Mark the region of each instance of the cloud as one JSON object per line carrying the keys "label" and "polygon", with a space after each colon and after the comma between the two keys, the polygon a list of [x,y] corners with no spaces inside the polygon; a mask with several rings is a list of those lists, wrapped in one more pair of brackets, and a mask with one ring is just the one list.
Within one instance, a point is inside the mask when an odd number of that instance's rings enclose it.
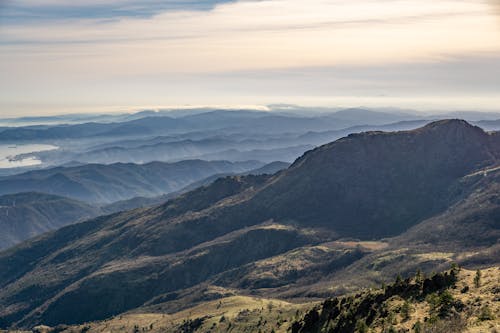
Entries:
{"label": "cloud", "polygon": [[489,2],[493,9],[494,14],[500,17],[500,0],[490,0]]}
{"label": "cloud", "polygon": [[[110,19],[91,16],[52,19],[47,21],[7,22],[0,30],[0,98],[13,105],[28,98],[31,102],[50,103],[58,98],[66,103],[82,103],[86,100],[95,103],[128,105],[156,101],[172,104],[198,98],[197,103],[204,104],[204,99],[236,99],[224,93],[223,86],[234,87],[244,79],[230,74],[238,72],[268,73],[265,82],[277,82],[277,91],[284,82],[276,79],[283,77],[280,73],[303,68],[351,68],[354,77],[363,71],[370,73],[370,66],[395,68],[417,63],[441,64],[451,62],[454,57],[472,54],[500,54],[497,22],[492,13],[490,4],[473,0],[351,0],[264,0],[227,2],[195,1],[191,3],[212,6],[207,10],[196,10],[192,7],[172,10],[160,10],[151,16],[111,15]],[[347,88],[356,96],[377,94],[388,82],[382,74],[378,87],[376,77],[350,80],[348,71],[326,71],[339,80],[332,81],[325,75],[315,75],[324,87],[330,81],[334,88],[348,95]],[[116,0],[108,1],[93,0],[84,3],[92,8],[102,5],[125,8],[142,7],[137,1]],[[398,82],[401,86],[413,87],[423,81],[405,74]],[[45,8],[62,6],[63,0],[42,0]],[[248,96],[258,90],[250,84],[243,84],[236,96],[245,95],[244,89],[249,88]],[[318,83],[300,82],[300,77],[295,77],[307,92],[308,85],[318,88]],[[443,84],[443,92],[454,88],[449,84]],[[83,9],[74,3],[64,8],[75,7],[77,12]],[[20,0],[24,7],[36,1]],[[144,4],[156,4],[160,1],[144,0]],[[227,104],[226,100],[218,100],[216,104]],[[297,90],[289,94],[298,97]],[[180,2],[161,2],[175,4]]]}

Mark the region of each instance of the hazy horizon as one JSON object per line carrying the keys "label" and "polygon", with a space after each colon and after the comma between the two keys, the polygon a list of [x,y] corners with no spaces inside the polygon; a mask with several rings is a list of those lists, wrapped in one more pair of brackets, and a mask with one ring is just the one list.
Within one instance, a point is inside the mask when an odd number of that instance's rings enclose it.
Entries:
{"label": "hazy horizon", "polygon": [[[354,105],[350,106],[320,105],[301,105],[281,103],[266,105],[189,105],[167,106],[148,106],[133,108],[118,107],[110,108],[85,108],[73,110],[60,110],[48,111],[41,113],[36,111],[24,113],[0,113],[0,120],[5,120],[7,121],[25,118],[64,117],[77,117],[79,116],[86,117],[130,115],[138,114],[142,112],[152,112],[163,113],[166,117],[170,113],[174,114],[178,111],[192,111],[198,113],[216,111],[230,111],[234,112],[243,111],[257,111],[269,113],[294,113],[300,116],[305,116],[309,115],[313,117],[322,114],[329,114],[345,110],[361,109],[376,112],[413,115],[418,117],[435,116],[458,113],[473,113],[496,114],[500,113],[500,108],[485,109],[459,108],[421,109],[415,109],[392,106],[374,106]],[[8,123],[2,125],[8,125]]]}

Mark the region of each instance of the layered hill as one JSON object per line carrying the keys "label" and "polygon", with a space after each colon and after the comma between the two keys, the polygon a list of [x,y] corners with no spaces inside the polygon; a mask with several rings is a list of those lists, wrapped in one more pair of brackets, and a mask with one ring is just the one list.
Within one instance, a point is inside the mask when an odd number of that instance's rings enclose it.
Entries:
{"label": "layered hill", "polygon": [[[175,192],[159,196],[151,197],[136,197],[126,200],[118,201],[101,207],[104,213],[112,213],[144,207],[159,205],[169,200],[187,192],[194,190],[199,187],[209,185],[218,179],[230,176],[235,176],[239,174],[231,172],[229,173],[215,174],[201,180],[194,182]],[[242,173],[239,175],[264,175],[262,174],[272,175],[286,168],[291,164],[284,162],[276,161],[265,165],[259,168]]]}
{"label": "layered hill", "polygon": [[2,231],[0,235],[0,249],[3,249],[35,236],[51,230],[54,230],[69,224],[96,216],[102,213],[100,209],[80,201],[58,196],[34,192],[0,196],[0,228]]}
{"label": "layered hill", "polygon": [[[433,269],[443,261],[426,258],[424,253],[398,255],[397,240],[383,240],[388,236],[413,237],[412,244],[432,242],[426,228],[418,236],[418,225],[451,214],[453,207],[464,205],[478,195],[482,198],[493,194],[497,178],[478,177],[497,168],[500,155],[498,135],[488,133],[463,121],[450,120],[432,123],[417,130],[391,133],[373,132],[351,135],[308,152],[287,169],[274,175],[227,177],[185,194],[160,206],[115,214],[64,228],[25,243],[0,255],[0,318],[4,325],[71,324],[106,318],[139,307],[155,308],[159,311],[176,311],[184,307],[222,296],[229,290],[244,294],[273,295],[284,298],[324,296],[333,291],[331,282],[333,278],[363,282],[360,272],[373,271],[371,282],[391,277],[403,264],[421,257],[426,269]],[[494,248],[499,225],[495,218],[481,222],[481,232],[488,232],[472,243],[466,237],[454,239],[454,255]],[[465,214],[449,215],[446,224],[449,228],[476,222]],[[223,290],[216,295],[208,292],[213,285]]]}
{"label": "layered hill", "polygon": [[215,174],[226,173],[240,173],[261,167],[263,163],[255,161],[240,162],[189,160],[173,163],[152,162],[147,164],[118,163],[109,165],[97,164],[82,165],[71,167],[61,167],[27,172],[22,174],[3,177],[0,177],[0,194],[9,194],[34,191],[58,195],[101,205],[140,196],[150,197],[165,194],[179,190],[192,183],[203,179]]}
{"label": "layered hill", "polygon": [[[236,174],[230,171],[230,173],[218,174],[205,178],[200,181],[190,184],[178,191],[154,197],[138,197],[101,206],[93,205],[77,200],[50,194],[34,192],[26,192],[0,196],[0,227],[2,231],[0,238],[0,249],[4,249],[51,230],[55,230],[67,225],[98,216],[136,208],[158,205],[203,185],[207,185],[222,177]],[[282,162],[274,162],[256,169],[244,172],[245,175],[273,174],[287,167],[289,164]]]}

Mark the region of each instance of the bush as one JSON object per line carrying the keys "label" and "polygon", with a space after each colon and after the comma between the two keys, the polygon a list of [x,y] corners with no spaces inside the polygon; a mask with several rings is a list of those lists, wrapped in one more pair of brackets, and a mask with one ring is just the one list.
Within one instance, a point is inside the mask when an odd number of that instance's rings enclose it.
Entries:
{"label": "bush", "polygon": [[412,306],[411,305],[408,301],[405,301],[401,308],[401,314],[403,321],[406,321],[410,319],[411,317],[411,313],[413,310]]}
{"label": "bush", "polygon": [[422,323],[419,321],[418,321],[414,324],[413,329],[414,333],[422,333],[423,331]]}
{"label": "bush", "polygon": [[476,288],[479,288],[481,285],[481,272],[482,271],[478,270],[477,269],[476,274],[474,278],[474,284]]}
{"label": "bush", "polygon": [[361,320],[359,320],[356,325],[356,332],[361,333],[368,333],[369,328],[365,322]]}
{"label": "bush", "polygon": [[488,306],[484,306],[483,308],[482,306],[480,313],[478,317],[479,320],[482,321],[494,320],[495,318],[495,317],[491,310]]}

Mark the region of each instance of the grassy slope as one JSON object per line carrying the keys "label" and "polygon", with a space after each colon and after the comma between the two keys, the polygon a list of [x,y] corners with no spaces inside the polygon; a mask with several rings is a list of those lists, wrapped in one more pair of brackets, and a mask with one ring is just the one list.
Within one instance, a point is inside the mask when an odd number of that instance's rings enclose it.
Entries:
{"label": "grassy slope", "polygon": [[[389,285],[383,289],[370,289],[350,295],[327,300],[323,304],[312,309],[299,321],[293,324],[292,333],[340,332],[344,333],[355,332],[429,332],[437,333],[482,332],[496,332],[500,327],[500,305],[499,301],[500,289],[500,267],[490,267],[481,271],[482,276],[479,288],[474,283],[475,271],[462,269],[457,273],[458,280],[454,283],[450,272],[436,274],[421,280],[420,285],[415,277]],[[419,331],[416,326],[421,326]],[[365,330],[361,329],[364,325]]]}
{"label": "grassy slope", "polygon": [[[67,333],[130,332],[207,332],[290,332],[294,322],[304,322],[303,318],[316,309],[321,309],[323,305],[316,302],[292,303],[279,300],[235,295],[232,290],[226,290],[216,287],[211,287],[213,292],[229,294],[225,298],[208,301],[194,307],[172,314],[153,312],[146,312],[141,309],[102,321],[69,327],[59,327]],[[396,293],[380,303],[372,306],[378,310],[369,332],[389,332],[389,326],[397,332],[413,332],[416,322],[422,323],[423,332],[493,332],[500,329],[500,267],[492,267],[482,270],[481,286],[477,289],[474,284],[475,271],[461,269],[455,287],[449,287],[421,298]],[[433,307],[434,296],[442,293],[447,290],[453,297],[453,303],[458,301],[464,305],[458,312],[461,319],[458,323],[448,318],[437,318],[436,311]],[[345,299],[343,308],[345,312],[353,311],[364,300],[384,293],[383,289],[366,289],[358,293],[339,297],[340,302]],[[409,316],[404,316],[402,309],[406,300],[410,306]],[[484,318],[484,307],[488,307],[493,319]],[[320,332],[323,326],[308,330],[303,329],[299,332]],[[350,332],[348,329],[340,332]],[[323,314],[319,311],[320,318]],[[468,290],[464,292],[466,285]]]}

